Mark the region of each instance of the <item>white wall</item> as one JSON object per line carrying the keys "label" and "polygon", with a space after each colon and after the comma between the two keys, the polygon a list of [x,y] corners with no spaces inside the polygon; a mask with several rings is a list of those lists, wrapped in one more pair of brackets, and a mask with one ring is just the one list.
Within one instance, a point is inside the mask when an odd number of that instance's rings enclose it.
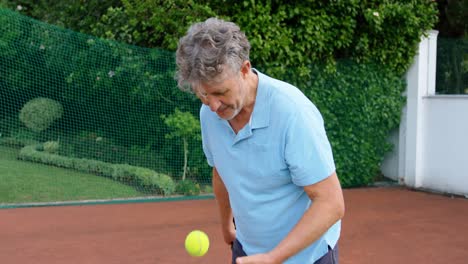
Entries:
{"label": "white wall", "polygon": [[432,96],[424,98],[426,119],[424,127],[425,139],[424,143],[425,147],[425,151],[423,157],[423,176],[421,180],[421,187],[448,193],[468,195],[468,96],[464,95],[458,95],[456,96]]}
{"label": "white wall", "polygon": [[418,55],[414,59],[414,63],[406,74],[407,86],[406,95],[407,103],[402,112],[402,117],[399,129],[392,132],[388,139],[395,145],[394,151],[386,156],[381,168],[384,175],[398,181],[402,184],[410,187],[427,189],[439,192],[463,195],[468,196],[468,95],[457,95],[449,96],[435,95],[435,83],[437,31],[431,31],[427,37],[420,42]]}

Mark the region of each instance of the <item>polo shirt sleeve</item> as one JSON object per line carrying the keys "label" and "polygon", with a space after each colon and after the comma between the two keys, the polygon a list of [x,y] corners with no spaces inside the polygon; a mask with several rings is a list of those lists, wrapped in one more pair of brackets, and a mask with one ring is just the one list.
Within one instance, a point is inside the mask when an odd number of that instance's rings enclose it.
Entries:
{"label": "polo shirt sleeve", "polygon": [[289,120],[286,133],[285,156],[286,162],[290,171],[293,182],[299,186],[304,186],[313,184],[323,180],[332,174],[335,170],[335,166],[331,147],[326,134],[322,117],[316,107],[312,105],[293,114]]}
{"label": "polo shirt sleeve", "polygon": [[200,111],[201,136],[202,134],[202,147],[209,166],[214,167],[214,163],[212,154],[209,146],[209,142],[207,134],[207,129],[206,127],[207,123],[205,113],[206,115],[206,108],[205,110],[203,105]]}

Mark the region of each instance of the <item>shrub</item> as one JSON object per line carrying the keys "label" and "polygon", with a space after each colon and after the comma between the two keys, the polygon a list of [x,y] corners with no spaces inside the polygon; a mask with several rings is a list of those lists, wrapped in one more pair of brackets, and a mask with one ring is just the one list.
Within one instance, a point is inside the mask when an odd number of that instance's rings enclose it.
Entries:
{"label": "shrub", "polygon": [[213,190],[212,185],[204,185],[202,188],[202,192],[205,193],[209,194],[213,193]]}
{"label": "shrub", "polygon": [[43,151],[50,153],[57,153],[59,149],[60,145],[58,141],[48,141],[43,144]]}
{"label": "shrub", "polygon": [[201,191],[201,188],[199,184],[191,180],[187,179],[183,180],[182,180],[177,183],[175,191],[179,194],[188,195],[192,196],[193,195],[199,195]]}
{"label": "shrub", "polygon": [[49,128],[52,123],[58,119],[63,115],[63,109],[62,105],[58,102],[52,99],[44,98],[39,97],[31,100],[24,105],[20,112],[20,119],[24,124],[27,127],[36,132],[40,132]]}
{"label": "shrub", "polygon": [[157,184],[159,189],[161,190],[164,195],[169,195],[174,193],[175,189],[175,184],[172,178],[168,175],[159,173],[158,176]]}
{"label": "shrub", "polygon": [[54,166],[78,170],[83,172],[90,173],[111,178],[126,184],[132,184],[136,187],[146,192],[158,194],[169,195],[173,194],[175,189],[175,184],[171,177],[167,175],[159,173],[149,169],[123,164],[113,164],[95,160],[65,157],[39,150],[45,149],[41,143],[42,146],[38,145],[30,145],[21,149],[18,158],[23,160],[41,163]]}
{"label": "shrub", "polygon": [[58,154],[69,157],[82,158],[101,161],[116,164],[123,164],[123,163],[135,166],[148,168],[159,172],[168,173],[168,167],[165,163],[166,156],[161,153],[154,150],[149,147],[142,147],[134,145],[130,146],[122,146],[117,144],[112,140],[107,137],[102,136],[101,133],[97,133],[82,131],[76,134],[60,135],[60,146]]}

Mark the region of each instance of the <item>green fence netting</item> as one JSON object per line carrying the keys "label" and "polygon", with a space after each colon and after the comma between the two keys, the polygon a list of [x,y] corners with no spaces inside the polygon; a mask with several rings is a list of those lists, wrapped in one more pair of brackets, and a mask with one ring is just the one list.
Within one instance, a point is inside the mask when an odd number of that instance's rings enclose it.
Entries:
{"label": "green fence netting", "polygon": [[[75,32],[37,21],[10,10],[0,9],[0,208],[20,207],[35,204],[74,204],[83,202],[115,201],[120,202],[212,197],[210,169],[206,162],[201,146],[198,115],[200,103],[194,96],[180,91],[174,79],[175,65],[174,52],[132,46]],[[337,62],[337,74],[328,72],[319,65],[311,65],[312,79],[306,79],[296,74],[297,69],[289,69],[292,74],[285,74],[284,79],[302,88],[304,93],[316,103],[324,116],[338,171],[343,187],[368,185],[379,172],[380,163],[390,146],[385,141],[388,131],[397,126],[403,100],[404,81],[387,67],[375,63],[361,64],[343,59]],[[467,94],[467,39],[453,40],[438,38],[437,94]]]}
{"label": "green fence netting", "polygon": [[100,199],[184,195],[198,195],[211,192],[210,171],[201,148],[198,114],[200,104],[192,95],[181,92],[177,87],[174,79],[175,63],[174,52],[137,47],[78,33],[40,22],[5,9],[0,9],[0,95],[0,188],[0,204]]}

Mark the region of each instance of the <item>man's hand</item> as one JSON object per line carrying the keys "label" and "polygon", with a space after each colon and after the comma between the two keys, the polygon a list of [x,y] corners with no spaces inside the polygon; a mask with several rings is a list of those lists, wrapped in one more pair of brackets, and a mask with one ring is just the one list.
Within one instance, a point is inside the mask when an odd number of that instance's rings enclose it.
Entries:
{"label": "man's hand", "polygon": [[255,255],[248,256],[242,257],[238,257],[236,260],[236,264],[280,264],[283,262],[274,259],[271,255],[267,254],[257,254]]}

